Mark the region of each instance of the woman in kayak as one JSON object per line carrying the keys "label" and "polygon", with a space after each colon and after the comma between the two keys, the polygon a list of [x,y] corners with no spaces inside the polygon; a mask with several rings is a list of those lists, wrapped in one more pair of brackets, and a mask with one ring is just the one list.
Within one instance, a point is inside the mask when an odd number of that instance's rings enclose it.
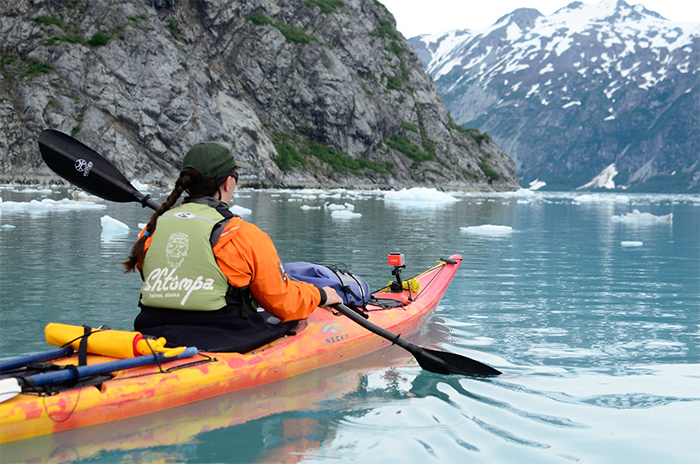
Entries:
{"label": "woman in kayak", "polygon": [[[144,281],[139,304],[141,311],[134,323],[135,329],[145,334],[166,338],[170,346],[194,346],[204,351],[227,351],[246,352],[263,345],[289,332],[316,308],[343,302],[334,289],[292,280],[287,276],[272,240],[256,226],[246,222],[228,209],[238,180],[237,168],[250,168],[250,164],[236,160],[228,148],[216,142],[203,142],[195,145],[187,152],[175,188],[164,203],[153,214],[124,264],[127,272],[139,270]],[[182,203],[174,206],[184,191],[189,194]]]}

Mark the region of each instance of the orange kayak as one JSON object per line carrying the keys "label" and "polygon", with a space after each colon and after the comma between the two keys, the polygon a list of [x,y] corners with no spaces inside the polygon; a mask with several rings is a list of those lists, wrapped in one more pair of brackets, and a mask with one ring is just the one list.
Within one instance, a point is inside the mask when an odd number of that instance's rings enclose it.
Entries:
{"label": "orange kayak", "polygon": [[[50,396],[22,393],[0,404],[0,444],[119,420],[185,405],[235,391],[261,386],[366,354],[392,344],[344,316],[322,309],[318,309],[297,327],[294,335],[283,337],[250,353],[199,353],[195,356],[113,372],[112,377],[94,385],[70,389]],[[405,337],[417,331],[432,315],[463,260],[460,255],[454,255],[414,278],[421,284],[417,292],[412,284],[412,291],[375,293],[374,298],[398,300],[402,304],[393,308],[367,305],[369,320],[378,326]],[[116,361],[112,357],[88,354],[87,365],[93,365]],[[58,360],[55,364],[78,364],[76,355]]]}

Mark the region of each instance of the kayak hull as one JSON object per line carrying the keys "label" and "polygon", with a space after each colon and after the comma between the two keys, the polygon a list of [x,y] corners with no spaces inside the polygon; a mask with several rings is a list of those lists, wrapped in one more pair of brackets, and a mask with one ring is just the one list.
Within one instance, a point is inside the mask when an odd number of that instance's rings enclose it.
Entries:
{"label": "kayak hull", "polygon": [[[392,344],[346,318],[318,308],[307,320],[301,322],[294,335],[284,337],[250,353],[201,353],[195,357],[165,363],[161,368],[166,371],[162,374],[156,364],[117,372],[114,378],[99,385],[70,390],[51,396],[39,396],[23,394],[0,404],[0,444],[128,418],[189,404],[231,392],[256,387],[292,377],[305,372],[361,356]],[[421,284],[419,294],[399,293],[379,293],[377,297],[397,299],[408,304],[399,308],[370,310],[368,319],[375,324],[404,337],[417,331],[432,315],[461,263],[461,256],[455,254],[450,258],[455,264],[444,262],[416,277]],[[114,361],[108,356],[88,355],[88,364]],[[55,364],[78,364],[74,356],[61,360]]]}

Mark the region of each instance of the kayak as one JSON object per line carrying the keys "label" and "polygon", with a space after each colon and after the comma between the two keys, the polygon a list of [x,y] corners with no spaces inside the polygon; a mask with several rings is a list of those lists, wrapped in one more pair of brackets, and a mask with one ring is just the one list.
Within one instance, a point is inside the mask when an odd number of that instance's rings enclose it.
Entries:
{"label": "kayak", "polygon": [[[214,353],[198,352],[192,347],[171,358],[160,352],[160,362],[151,361],[134,367],[121,367],[147,356],[124,359],[94,354],[83,354],[88,365],[65,370],[72,372],[86,368],[99,371],[101,366],[110,372],[109,376],[50,395],[39,395],[28,388],[0,404],[0,443],[11,442],[129,418],[186,405],[236,391],[264,385],[361,356],[392,344],[391,340],[372,332],[346,314],[319,308],[297,326],[294,333],[248,353]],[[455,254],[414,278],[418,284],[383,290],[374,294],[365,311],[368,320],[377,326],[400,336],[394,341],[401,345],[403,338],[417,331],[431,317],[462,262],[462,256]],[[78,353],[51,361],[56,365],[78,365]],[[111,370],[110,366],[118,366],[117,370]]]}

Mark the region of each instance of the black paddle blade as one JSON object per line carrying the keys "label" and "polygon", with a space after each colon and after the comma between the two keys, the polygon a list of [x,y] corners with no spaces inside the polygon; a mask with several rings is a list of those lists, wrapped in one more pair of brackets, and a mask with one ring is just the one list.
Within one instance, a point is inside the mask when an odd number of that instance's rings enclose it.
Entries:
{"label": "black paddle blade", "polygon": [[47,165],[57,174],[66,180],[92,194],[107,200],[117,202],[138,202],[143,204],[145,196],[132,185],[112,163],[93,150],[72,137],[58,131],[49,129],[42,132],[39,138],[39,145],[42,156]]}
{"label": "black paddle blade", "polygon": [[414,345],[410,351],[416,359],[421,367],[428,371],[440,374],[455,374],[469,376],[492,376],[501,375],[500,371],[473,359],[454,353],[421,348]]}

